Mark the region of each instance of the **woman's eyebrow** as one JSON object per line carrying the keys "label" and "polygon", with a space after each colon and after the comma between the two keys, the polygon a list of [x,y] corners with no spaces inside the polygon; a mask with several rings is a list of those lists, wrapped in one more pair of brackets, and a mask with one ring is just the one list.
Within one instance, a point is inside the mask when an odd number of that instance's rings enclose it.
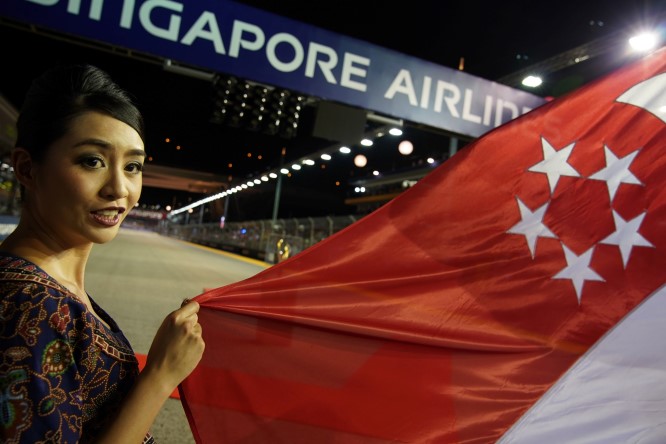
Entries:
{"label": "woman's eyebrow", "polygon": [[126,156],[135,156],[144,157],[144,159],[147,155],[145,151],[145,150],[140,149],[136,148],[138,149],[132,149],[125,153]]}
{"label": "woman's eyebrow", "polygon": [[80,141],[72,146],[77,147],[89,145],[93,145],[97,146],[101,148],[108,148],[110,145],[110,143],[102,139],[93,138],[89,138]]}
{"label": "woman's eyebrow", "polygon": [[[94,145],[98,147],[103,149],[107,149],[111,147],[110,143],[102,139],[90,138],[91,139],[86,139],[79,142],[74,145],[74,147],[77,147],[89,145]],[[126,156],[133,156],[146,157],[147,155],[144,149],[135,148],[130,150],[125,153]]]}

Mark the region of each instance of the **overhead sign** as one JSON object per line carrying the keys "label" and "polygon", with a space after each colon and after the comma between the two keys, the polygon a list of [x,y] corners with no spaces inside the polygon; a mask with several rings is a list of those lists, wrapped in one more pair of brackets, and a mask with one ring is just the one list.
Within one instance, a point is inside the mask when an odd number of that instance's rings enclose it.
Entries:
{"label": "overhead sign", "polygon": [[194,2],[162,0],[1,0],[0,7],[1,16],[81,37],[151,54],[192,66],[296,91],[303,94],[354,106],[397,118],[424,124],[463,135],[476,137],[544,103],[543,98],[465,73],[356,39],[351,38],[241,4],[223,0],[198,0]]}

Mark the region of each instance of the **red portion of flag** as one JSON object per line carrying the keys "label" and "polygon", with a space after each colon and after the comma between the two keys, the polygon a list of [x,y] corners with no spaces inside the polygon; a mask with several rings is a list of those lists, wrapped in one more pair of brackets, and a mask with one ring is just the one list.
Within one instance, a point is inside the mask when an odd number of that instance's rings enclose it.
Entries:
{"label": "red portion of flag", "polygon": [[647,108],[616,100],[635,85],[666,71],[666,53],[661,51],[563,98],[549,103],[493,131],[467,147],[394,200],[344,230],[247,280],[208,291],[197,298],[207,348],[201,364],[181,386],[182,399],[196,440],[201,443],[271,442],[284,443],[495,442],[545,393],[576,360],[641,301],[666,282],[666,166],[664,121]]}

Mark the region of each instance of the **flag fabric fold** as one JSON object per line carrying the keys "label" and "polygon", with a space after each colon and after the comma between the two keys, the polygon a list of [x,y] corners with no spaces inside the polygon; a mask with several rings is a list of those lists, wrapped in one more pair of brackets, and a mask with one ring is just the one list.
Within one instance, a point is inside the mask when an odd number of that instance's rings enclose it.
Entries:
{"label": "flag fabric fold", "polygon": [[[470,144],[394,200],[350,226],[293,257],[243,281],[208,291],[197,297],[207,351],[198,367],[180,386],[181,398],[197,443],[432,443],[625,442],[620,429],[637,438],[666,411],[666,372],[662,360],[649,360],[649,348],[666,351],[646,335],[664,333],[649,315],[663,306],[666,272],[666,55],[663,49],[500,127]],[[651,409],[645,424],[624,425],[618,412],[629,393],[634,407]],[[652,389],[637,383],[628,391],[622,373],[651,381]],[[625,331],[631,332],[631,344],[621,342]],[[627,348],[645,353],[630,359]],[[612,386],[617,395],[600,396]],[[584,415],[590,405],[601,413]],[[666,430],[657,428],[660,437],[666,439]]]}

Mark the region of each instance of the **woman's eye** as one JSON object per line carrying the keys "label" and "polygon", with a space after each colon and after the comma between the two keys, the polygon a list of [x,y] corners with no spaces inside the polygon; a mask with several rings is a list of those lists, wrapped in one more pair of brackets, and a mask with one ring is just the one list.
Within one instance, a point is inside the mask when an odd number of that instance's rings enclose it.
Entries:
{"label": "woman's eye", "polygon": [[103,160],[97,157],[87,157],[85,158],[84,158],[80,161],[82,165],[88,168],[94,169],[103,167],[105,165],[104,164]]}
{"label": "woman's eye", "polygon": [[133,162],[129,164],[128,164],[126,168],[127,171],[133,173],[139,173],[143,170],[143,166],[141,163],[137,162]]}

